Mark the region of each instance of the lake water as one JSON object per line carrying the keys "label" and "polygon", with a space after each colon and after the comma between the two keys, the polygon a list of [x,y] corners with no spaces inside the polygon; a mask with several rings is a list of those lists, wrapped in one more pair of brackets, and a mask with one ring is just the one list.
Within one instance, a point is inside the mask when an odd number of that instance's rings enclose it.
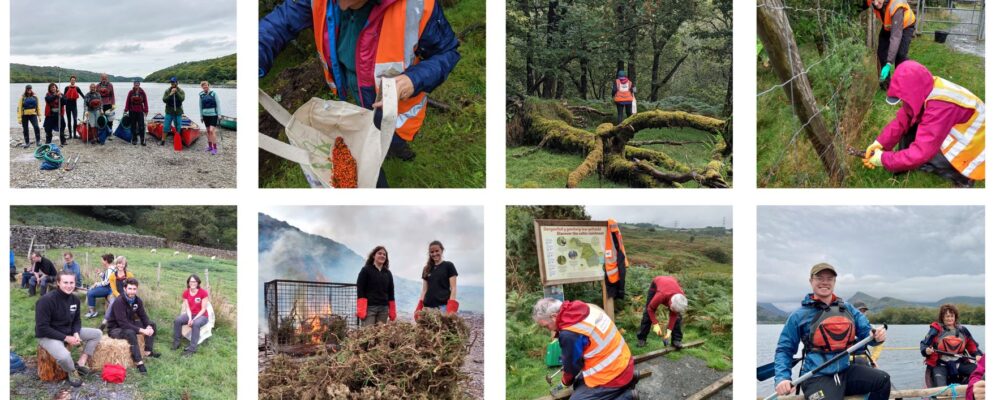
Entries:
{"label": "lake water", "polygon": [[[928,331],[928,325],[891,325],[887,331],[888,337],[878,361],[879,367],[890,374],[893,385],[899,389],[912,389],[924,387],[924,375],[925,369],[924,358],[919,355],[919,350],[910,348],[917,347]],[[757,325],[757,366],[773,362],[774,352],[777,345],[777,340],[784,325]],[[985,353],[985,330],[983,326],[966,325]],[[773,378],[759,383],[757,391],[758,396],[766,396],[773,393],[774,383]],[[798,376],[800,368],[796,367],[793,372],[793,376]],[[894,350],[892,348],[904,348],[908,349]]]}
{"label": "lake water", "polygon": [[[163,94],[170,84],[163,83],[143,82],[141,86],[147,94],[150,112],[148,117],[164,111],[165,105],[162,100]],[[200,85],[190,84],[180,84],[181,89],[185,92],[184,111],[192,120],[199,121],[199,98],[198,94],[201,90]],[[220,105],[220,109],[223,115],[235,116],[237,103],[236,88],[225,88],[213,87],[212,90],[216,92]],[[21,127],[20,122],[17,118],[17,105],[27,83],[12,83],[10,91],[11,105],[11,127]],[[113,82],[116,98],[116,120],[121,118],[127,94],[133,86],[133,82]],[[44,110],[44,96],[48,83],[30,83]],[[76,82],[83,92],[88,93],[90,82]],[[84,109],[82,99],[78,101],[77,107],[81,119]],[[58,84],[61,92],[67,86],[68,82]],[[39,125],[42,122],[40,117]]]}

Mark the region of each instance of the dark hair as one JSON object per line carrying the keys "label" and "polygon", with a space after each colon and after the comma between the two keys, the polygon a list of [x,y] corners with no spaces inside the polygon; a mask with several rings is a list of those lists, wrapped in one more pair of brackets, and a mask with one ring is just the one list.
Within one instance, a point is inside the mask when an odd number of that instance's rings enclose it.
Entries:
{"label": "dark hair", "polygon": [[187,279],[185,283],[185,288],[189,290],[189,286],[187,285],[190,281],[192,279],[196,280],[197,284],[197,288],[201,289],[200,288],[201,280],[196,274],[191,274]]}
{"label": "dark hair", "polygon": [[[426,279],[429,278],[431,269],[434,265],[433,259],[428,255],[428,259],[423,270],[422,275],[422,279]],[[444,249],[443,245],[439,240],[434,240],[428,245],[428,249],[433,246],[437,246],[441,248],[442,252]]]}
{"label": "dark hair", "polygon": [[26,85],[25,89],[22,96],[23,97],[29,96],[28,95],[29,90],[33,91],[31,85]]}
{"label": "dark hair", "polygon": [[364,266],[374,266],[374,257],[376,253],[380,250],[384,251],[386,254],[386,258],[382,268],[389,269],[389,259],[387,249],[383,246],[379,245],[370,251]]}
{"label": "dark hair", "polygon": [[68,270],[61,270],[57,272],[57,281],[61,281],[61,277],[64,276],[72,276],[75,282],[76,276],[75,272]]}
{"label": "dark hair", "polygon": [[938,322],[944,327],[944,316],[948,313],[952,313],[955,318],[955,326],[958,326],[959,322],[959,312],[956,306],[952,304],[943,304],[939,310]]}
{"label": "dark hair", "polygon": [[48,85],[47,90],[50,91],[51,91],[54,86],[55,88],[58,93],[58,86],[56,83],[52,82],[51,81]]}
{"label": "dark hair", "polygon": [[136,278],[132,277],[134,278],[129,278],[125,280],[125,286],[133,285],[137,287],[139,286],[139,282]]}
{"label": "dark hair", "polygon": [[70,79],[77,79],[76,75],[72,75],[71,74]]}
{"label": "dark hair", "polygon": [[31,253],[32,258],[33,257],[37,256],[38,257],[42,257],[42,255],[39,251],[35,250],[34,249]]}
{"label": "dark hair", "polygon": [[66,251],[68,252],[63,253],[63,256],[68,256],[72,257],[74,256],[72,252]]}
{"label": "dark hair", "polygon": [[109,264],[113,264],[115,259],[115,257],[113,254],[109,253],[105,254],[100,257]]}

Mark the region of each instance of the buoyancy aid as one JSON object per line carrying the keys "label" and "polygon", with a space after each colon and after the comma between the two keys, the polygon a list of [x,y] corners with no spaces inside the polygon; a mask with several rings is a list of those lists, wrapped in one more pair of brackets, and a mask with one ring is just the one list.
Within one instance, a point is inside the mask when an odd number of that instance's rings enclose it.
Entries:
{"label": "buoyancy aid", "polygon": [[876,20],[882,24],[884,30],[889,31],[892,29],[892,22],[893,16],[901,7],[904,13],[903,24],[904,29],[914,25],[916,21],[915,15],[906,0],[886,0],[881,10],[872,6],[872,0],[867,0],[868,7],[872,9]]}
{"label": "buoyancy aid", "polygon": [[627,78],[620,78],[615,81],[615,85],[617,89],[614,96],[614,102],[630,102],[634,101],[634,96],[632,92],[632,85],[631,81]]}
{"label": "buoyancy aid", "polygon": [[939,333],[935,339],[936,344],[935,349],[939,351],[956,355],[961,355],[965,352],[967,337],[957,328],[952,329],[944,329]]}
{"label": "buoyancy aid", "polygon": [[[380,29],[375,36],[374,69],[374,86],[378,91],[382,78],[393,78],[403,73],[408,68],[421,60],[415,53],[418,42],[433,11],[436,0],[396,0],[382,11],[381,21],[370,21],[360,35],[364,38],[369,29]],[[328,26],[333,19],[328,17],[329,0],[312,0],[312,11],[314,40],[324,73],[324,77],[332,93],[343,98],[343,93],[338,93],[337,83],[332,68],[340,68],[336,65],[331,65],[330,43],[335,43],[336,27]],[[421,128],[425,115],[427,100],[426,93],[420,92],[398,102],[398,115],[396,123],[396,134],[406,141],[411,141]],[[367,62],[371,57],[371,51],[359,45],[357,63]],[[358,68],[359,88],[363,73],[366,69]]]}
{"label": "buoyancy aid", "polygon": [[[605,240],[605,271],[609,282],[613,284],[618,282],[620,274],[619,267],[623,268],[627,268],[629,264],[627,256],[625,252],[621,234],[617,222],[613,219],[607,220],[607,228]],[[624,257],[624,265],[618,265],[618,256],[619,250]]]}
{"label": "buoyancy aid", "polygon": [[143,91],[134,89],[129,92],[129,100],[131,105],[138,106],[142,106],[145,99]]}
{"label": "buoyancy aid", "polygon": [[110,82],[102,82],[97,84],[98,93],[100,94],[102,98],[110,98],[113,90],[112,86]]}
{"label": "buoyancy aid", "polygon": [[[26,110],[35,110],[38,106],[38,99],[34,95],[29,97],[23,97],[22,104],[22,109]],[[32,113],[25,113],[25,115],[34,115],[32,111]]]}
{"label": "buoyancy aid", "polygon": [[584,379],[584,383],[589,387],[599,387],[617,378],[624,370],[628,368],[631,357],[630,349],[611,318],[600,308],[592,304],[587,304],[589,311],[588,315],[583,320],[563,329],[583,335],[589,339],[587,347],[583,349],[584,365],[581,374]]}
{"label": "buoyancy aid", "polygon": [[65,98],[68,100],[74,101],[80,98],[80,95],[78,91],[79,90],[77,86],[67,86],[65,92]]}
{"label": "buoyancy aid", "polygon": [[924,102],[934,100],[947,102],[973,111],[972,116],[963,123],[953,126],[948,135],[941,144],[940,151],[956,170],[969,179],[978,180],[985,180],[985,136],[986,130],[985,123],[985,105],[978,97],[965,88],[939,77],[934,77],[934,87]]}
{"label": "buoyancy aid", "polygon": [[817,301],[817,307],[821,309],[814,316],[809,326],[808,334],[802,340],[806,350],[810,352],[829,353],[835,353],[847,350],[856,340],[856,330],[854,318],[850,311],[841,299],[837,298],[829,305]]}
{"label": "buoyancy aid", "polygon": [[200,94],[201,109],[213,109],[217,107],[216,99],[214,91],[207,92],[206,94],[203,90]]}

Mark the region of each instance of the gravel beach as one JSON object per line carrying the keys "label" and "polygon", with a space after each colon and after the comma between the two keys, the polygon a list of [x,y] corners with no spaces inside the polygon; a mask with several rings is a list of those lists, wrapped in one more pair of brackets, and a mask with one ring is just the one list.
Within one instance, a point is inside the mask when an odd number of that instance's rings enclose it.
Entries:
{"label": "gravel beach", "polygon": [[[147,135],[147,146],[132,145],[116,137],[110,137],[104,145],[83,144],[79,139],[69,139],[66,146],[60,146],[64,159],[68,162],[80,157],[75,169],[69,172],[63,169],[46,171],[39,169],[41,162],[33,157],[34,147],[27,149],[20,147],[24,143],[21,128],[12,128],[10,139],[10,188],[236,188],[236,131],[219,129],[219,153],[213,157],[206,151],[207,141],[204,134],[190,147],[175,153],[169,138],[167,145],[161,146]],[[54,137],[52,142],[58,144],[58,138]]]}

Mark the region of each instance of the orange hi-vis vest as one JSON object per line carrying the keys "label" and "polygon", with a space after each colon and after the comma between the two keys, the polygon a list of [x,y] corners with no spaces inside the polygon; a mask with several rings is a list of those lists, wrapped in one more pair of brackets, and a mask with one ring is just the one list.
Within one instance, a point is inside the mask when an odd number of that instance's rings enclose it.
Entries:
{"label": "orange hi-vis vest", "polygon": [[[416,47],[435,6],[435,0],[397,0],[386,8],[382,17],[375,54],[374,78],[376,90],[380,90],[381,78],[393,78],[401,74],[409,67],[418,63],[420,58],[415,55]],[[338,66],[330,66],[330,39],[326,16],[330,0],[312,0],[312,11],[314,38],[326,81],[333,94],[337,96],[337,86],[331,69]],[[425,115],[427,100],[426,93],[420,92],[398,102],[398,114],[396,122],[396,134],[406,141],[411,141],[421,128]],[[369,49],[359,49],[359,54],[371,53]]]}
{"label": "orange hi-vis vest", "polygon": [[969,179],[978,180],[984,180],[986,171],[985,160],[985,135],[986,131],[985,112],[985,105],[979,98],[965,88],[939,77],[934,77],[934,87],[925,101],[935,100],[947,102],[973,111],[972,115],[967,121],[952,127],[950,132],[941,145],[940,151],[956,170],[960,172]]}
{"label": "orange hi-vis vest", "polygon": [[615,79],[615,85],[617,90],[614,96],[614,102],[629,102],[634,101],[634,96],[632,92],[632,85],[631,81],[626,79],[624,82],[620,79]]}
{"label": "orange hi-vis vest", "polygon": [[888,12],[884,13],[872,6],[872,0],[867,0],[867,4],[872,10],[876,19],[882,23],[884,31],[890,31],[892,27],[892,23],[893,15],[902,7],[904,13],[903,26],[904,29],[914,25],[916,21],[915,15],[909,5],[907,0],[886,0],[888,3],[883,5],[883,10],[888,10]]}
{"label": "orange hi-vis vest", "polygon": [[[624,249],[624,245],[617,222],[613,219],[609,219],[607,223],[607,228],[605,242],[605,271],[610,283],[617,283],[619,279],[618,253],[619,249],[615,247],[614,242],[616,239],[620,247],[622,253],[625,257],[624,264],[620,266],[624,268],[628,267],[629,263]],[[614,240],[612,237],[614,234]]]}
{"label": "orange hi-vis vest", "polygon": [[583,350],[584,364],[581,373],[584,379],[584,383],[589,387],[599,387],[615,379],[628,367],[631,357],[631,352],[612,319],[598,306],[588,303],[589,313],[584,320],[563,329],[589,337],[589,345]]}

